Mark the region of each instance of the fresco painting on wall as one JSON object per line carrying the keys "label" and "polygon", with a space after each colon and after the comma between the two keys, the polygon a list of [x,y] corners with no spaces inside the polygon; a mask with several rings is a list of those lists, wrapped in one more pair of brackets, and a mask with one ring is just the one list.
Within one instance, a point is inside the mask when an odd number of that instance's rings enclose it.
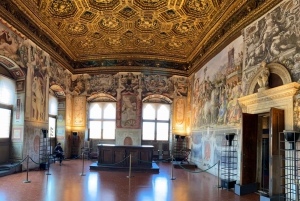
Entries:
{"label": "fresco painting on wall", "polygon": [[202,144],[202,132],[198,133],[192,133],[191,137],[192,137],[191,154],[191,158],[195,159],[194,160],[194,161],[199,162],[199,159],[202,159],[202,152],[203,154],[202,149],[203,145]]}
{"label": "fresco painting on wall", "polygon": [[84,126],[85,120],[85,111],[86,97],[84,96],[77,96],[75,97],[74,98],[74,112],[73,121],[74,125],[79,126]]}
{"label": "fresco painting on wall", "polygon": [[120,86],[122,93],[123,91],[127,92],[136,93],[137,95],[137,90],[139,87],[139,75],[140,77],[139,73],[138,75],[131,73],[122,74],[124,73],[120,74]]}
{"label": "fresco painting on wall", "polygon": [[45,108],[46,104],[45,97],[46,88],[45,81],[41,75],[37,72],[35,72],[33,76],[32,83],[31,103],[32,108],[31,109],[31,119],[33,120],[40,121],[44,121],[45,119]]}
{"label": "fresco painting on wall", "polygon": [[86,85],[87,85],[87,93],[91,95],[99,93],[105,93],[110,95],[114,97],[117,95],[116,90],[117,87],[116,80],[113,75],[109,74],[101,74],[99,75],[92,75],[88,81]]}
{"label": "fresco painting on wall", "polygon": [[142,84],[143,94],[143,98],[153,94],[160,94],[166,96],[170,98],[171,97],[174,90],[173,91],[173,87],[171,87],[171,84],[169,80],[166,76],[156,75],[144,75],[142,78]]}
{"label": "fresco painting on wall", "polygon": [[252,77],[258,69],[261,62],[266,61],[267,63],[274,62],[279,63],[285,66],[292,76],[292,80],[299,82],[300,78],[300,15],[299,13],[300,5],[299,1],[293,1],[284,1],[279,5],[258,20],[254,22],[244,29],[245,43],[245,48],[246,52],[245,57],[245,66],[243,74],[243,81],[245,86],[250,81]]}
{"label": "fresco painting on wall", "polygon": [[238,126],[240,123],[241,110],[237,100],[242,95],[241,86],[241,73],[242,71],[241,66],[243,42],[242,37],[239,37],[225,48],[202,68],[195,74],[193,89],[193,98],[192,102],[193,120],[192,125],[194,130],[200,129],[209,126]]}
{"label": "fresco painting on wall", "polygon": [[121,121],[121,128],[140,128],[141,108],[141,101],[136,94],[130,93],[123,93],[121,99],[120,103]]}
{"label": "fresco painting on wall", "polygon": [[176,107],[175,105],[176,110],[175,115],[176,124],[179,125],[180,125],[184,124],[184,120],[185,108],[185,100],[182,98],[178,99],[176,102]]}

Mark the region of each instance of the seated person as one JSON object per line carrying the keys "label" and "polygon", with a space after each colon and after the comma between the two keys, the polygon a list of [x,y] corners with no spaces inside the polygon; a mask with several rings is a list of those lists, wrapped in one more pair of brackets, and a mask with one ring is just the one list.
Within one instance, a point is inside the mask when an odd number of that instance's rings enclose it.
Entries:
{"label": "seated person", "polygon": [[58,156],[60,163],[61,166],[62,161],[64,158],[63,150],[61,146],[61,144],[62,143],[58,142],[56,147],[54,149],[54,155],[55,153],[57,158]]}

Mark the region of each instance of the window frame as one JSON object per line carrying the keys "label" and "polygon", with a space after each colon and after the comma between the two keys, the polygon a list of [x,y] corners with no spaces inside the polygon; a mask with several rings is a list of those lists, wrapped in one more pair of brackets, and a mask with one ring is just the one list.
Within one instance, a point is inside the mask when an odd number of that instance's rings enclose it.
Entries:
{"label": "window frame", "polygon": [[[144,117],[142,114],[142,127],[144,122],[154,122],[154,139],[144,139],[143,136],[144,136],[143,131],[143,127],[142,130],[142,141],[151,141],[168,142],[170,139],[170,133],[171,127],[170,129],[171,123],[171,104],[163,103],[154,103],[150,102],[148,103],[143,103],[142,111],[144,114],[144,104],[150,104],[155,105],[155,116],[154,120],[144,119]],[[168,123],[168,128],[167,135],[168,139],[164,140],[157,140],[157,124],[159,123]],[[169,119],[167,120],[158,120],[157,116],[158,112],[157,112],[160,105],[168,105],[169,109]]]}
{"label": "window frame", "polygon": [[[94,101],[96,102],[91,102],[90,101],[88,111],[89,109],[88,118],[88,126],[89,134],[88,138],[91,139],[97,140],[108,141],[115,140],[116,138],[116,120],[117,114],[116,116],[117,108],[117,103],[115,102],[98,102]],[[114,132],[114,138],[103,138],[104,134],[104,128],[103,130],[104,122],[112,122],[113,120],[115,125]],[[90,122],[94,122],[92,121],[100,121],[101,123],[101,129],[99,138],[95,138],[90,136],[91,131]],[[115,114],[114,119],[109,119],[111,118],[104,119],[104,111],[105,111],[103,106],[106,104],[114,104]],[[90,118],[90,114],[91,106],[92,103],[96,103],[101,105],[101,118]]]}

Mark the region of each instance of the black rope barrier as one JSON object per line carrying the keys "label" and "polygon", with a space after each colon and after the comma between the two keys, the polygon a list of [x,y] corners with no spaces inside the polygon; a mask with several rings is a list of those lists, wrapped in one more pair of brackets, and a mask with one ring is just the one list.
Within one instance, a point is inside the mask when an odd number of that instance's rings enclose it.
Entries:
{"label": "black rope barrier", "polygon": [[14,165],[10,165],[10,167],[3,167],[5,168],[1,167],[0,166],[0,171],[10,170],[11,169],[16,167],[20,165],[26,160],[28,156],[27,156],[23,159],[21,159],[23,160]]}
{"label": "black rope barrier", "polygon": [[[192,171],[186,168],[179,163],[178,164],[178,166],[182,168],[184,170],[191,173],[199,173],[206,172],[211,169],[219,163],[220,162],[216,162],[213,166],[211,166],[208,168],[204,170],[198,171]],[[176,161],[175,162],[180,162],[178,161],[174,160]]]}
{"label": "black rope barrier", "polygon": [[128,156],[126,157],[122,160],[119,162],[111,164],[104,164],[102,165],[98,163],[98,166],[113,166],[119,164],[123,162],[128,158],[131,156]]}

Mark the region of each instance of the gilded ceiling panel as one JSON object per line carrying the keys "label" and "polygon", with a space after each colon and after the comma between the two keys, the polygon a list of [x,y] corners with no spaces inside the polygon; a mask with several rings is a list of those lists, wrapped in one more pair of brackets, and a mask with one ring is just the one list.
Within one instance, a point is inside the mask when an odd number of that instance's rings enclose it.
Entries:
{"label": "gilded ceiling panel", "polygon": [[[72,73],[83,73],[84,68],[88,68],[90,72],[98,73],[98,68],[107,69],[110,73],[114,70],[119,71],[121,66],[133,71],[140,70],[144,68],[154,67],[155,71],[161,69],[168,73],[187,75],[193,72],[195,68],[203,62],[220,47],[225,44],[227,39],[239,32],[250,20],[257,18],[281,0],[242,0],[238,1],[234,0],[20,0],[19,0],[0,0],[0,16],[10,21],[30,38],[68,68]],[[113,62],[115,66],[111,65],[112,61],[125,61],[121,64]]]}

